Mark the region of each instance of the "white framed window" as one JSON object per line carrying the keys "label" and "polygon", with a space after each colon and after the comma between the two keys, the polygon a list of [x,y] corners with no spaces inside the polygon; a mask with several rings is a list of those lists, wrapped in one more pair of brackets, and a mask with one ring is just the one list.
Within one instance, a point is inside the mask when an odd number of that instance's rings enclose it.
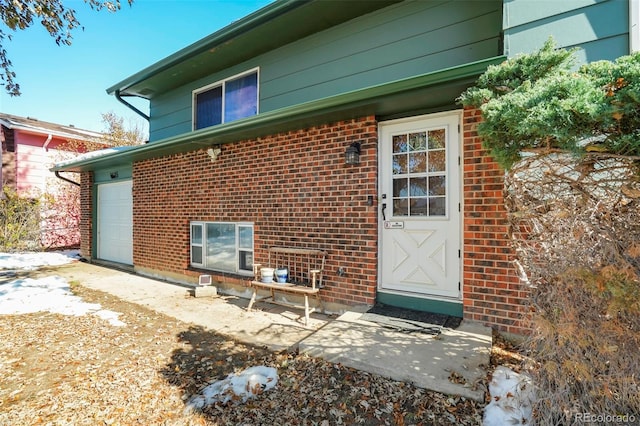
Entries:
{"label": "white framed window", "polygon": [[254,69],[193,91],[193,129],[196,130],[252,116],[258,114],[258,69]]}
{"label": "white framed window", "polygon": [[191,221],[190,226],[190,264],[195,267],[220,271],[249,275],[253,273],[253,224],[249,223],[219,222],[211,222]]}
{"label": "white framed window", "polygon": [[630,53],[632,53],[640,51],[640,0],[629,0],[629,31]]}

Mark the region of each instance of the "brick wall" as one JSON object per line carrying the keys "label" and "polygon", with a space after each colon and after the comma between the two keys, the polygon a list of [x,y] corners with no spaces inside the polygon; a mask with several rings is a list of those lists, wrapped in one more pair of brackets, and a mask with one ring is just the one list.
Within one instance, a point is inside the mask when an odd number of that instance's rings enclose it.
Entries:
{"label": "brick wall", "polygon": [[[275,245],[315,248],[328,251],[324,280],[326,287],[320,292],[324,301],[343,304],[373,304],[377,279],[377,123],[372,116],[223,145],[217,160],[212,163],[205,149],[183,154],[137,162],[133,166],[134,228],[134,264],[139,268],[196,276],[199,272],[189,268],[189,222],[193,220],[247,222],[254,223],[254,261],[266,263],[266,248]],[[363,144],[360,165],[344,165],[344,151],[354,140]],[[347,273],[343,277],[337,274],[338,267],[344,267]],[[370,195],[375,202],[370,207],[367,202]]]}
{"label": "brick wall", "polygon": [[[212,163],[204,148],[198,151],[138,162],[133,165],[134,226],[134,263],[137,268],[195,277],[201,272],[189,267],[189,221],[251,221],[255,228],[255,262],[266,262],[266,248],[273,245],[316,248],[329,251],[322,295],[324,301],[348,305],[373,304],[377,278],[377,125],[373,116],[223,145],[217,161]],[[482,322],[507,332],[525,334],[521,318],[527,293],[518,278],[512,262],[514,254],[507,236],[507,225],[503,199],[504,172],[485,152],[475,129],[481,118],[479,110],[465,109],[463,120],[463,195],[465,208],[463,230],[463,289],[465,318]],[[93,177],[91,173],[82,173],[82,255],[91,257],[91,213]],[[344,165],[344,152],[353,140],[362,142],[361,164],[355,166]],[[219,279],[240,284],[243,278],[212,273]],[[346,268],[344,277],[336,274],[339,267]],[[373,206],[367,204],[368,196],[373,196]]]}
{"label": "brick wall", "polygon": [[525,287],[521,283],[512,262],[515,255],[507,235],[507,222],[503,196],[504,172],[482,147],[476,128],[481,119],[480,110],[466,108],[464,112],[463,121],[463,195],[464,199],[463,250],[463,280],[464,318],[482,322],[509,333],[522,334],[526,331],[521,320],[527,295]]}
{"label": "brick wall", "polygon": [[92,227],[93,225],[93,198],[94,190],[93,186],[94,182],[94,177],[93,172],[82,172],[80,180],[80,201],[81,205],[80,214],[80,247],[81,255],[87,259],[91,259],[93,255],[92,251],[93,239]]}

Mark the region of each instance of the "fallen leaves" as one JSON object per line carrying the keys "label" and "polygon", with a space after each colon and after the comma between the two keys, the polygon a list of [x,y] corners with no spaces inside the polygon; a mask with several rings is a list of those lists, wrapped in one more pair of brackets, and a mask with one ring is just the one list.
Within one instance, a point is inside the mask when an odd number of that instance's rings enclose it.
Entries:
{"label": "fallen leaves", "polygon": [[[121,318],[128,326],[116,328],[96,316],[68,317],[46,313],[0,316],[0,367],[3,371],[0,381],[0,424],[56,424],[230,425],[245,424],[258,425],[337,425],[341,424],[390,425],[454,424],[459,425],[481,424],[482,405],[464,398],[440,394],[293,352],[274,353],[262,348],[245,345],[200,327],[184,323],[108,295],[78,286],[75,290],[85,299],[122,313]],[[264,393],[261,385],[250,389],[256,396],[243,402],[241,397],[215,402],[196,411],[184,411],[188,401],[209,385],[255,365],[264,365],[276,369],[279,378],[276,387]]]}

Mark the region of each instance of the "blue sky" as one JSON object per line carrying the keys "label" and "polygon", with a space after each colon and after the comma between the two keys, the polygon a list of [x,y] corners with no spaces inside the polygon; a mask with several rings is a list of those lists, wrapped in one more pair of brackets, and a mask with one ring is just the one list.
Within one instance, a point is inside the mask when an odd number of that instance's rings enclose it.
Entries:
{"label": "blue sky", "polygon": [[[72,46],[58,46],[39,23],[25,30],[14,33],[13,40],[4,44],[13,65],[23,95],[12,98],[0,87],[0,112],[30,117],[96,131],[104,130],[101,113],[112,112],[124,118],[126,123],[136,123],[147,129],[145,121],[111,96],[106,94],[106,88],[241,18],[269,4],[272,0],[135,0],[131,7],[123,0],[122,10],[114,13],[92,11],[82,0],[63,0],[64,5],[75,9],[83,30],[75,29]],[[147,113],[147,101],[135,103]]]}

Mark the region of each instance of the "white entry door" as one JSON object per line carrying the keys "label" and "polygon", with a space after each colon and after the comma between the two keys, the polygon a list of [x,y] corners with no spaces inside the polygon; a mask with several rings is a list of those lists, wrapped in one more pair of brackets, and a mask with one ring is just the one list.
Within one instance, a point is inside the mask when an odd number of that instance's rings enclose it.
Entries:
{"label": "white entry door", "polygon": [[418,297],[451,300],[461,300],[460,281],[461,218],[460,207],[460,137],[459,133],[460,113],[445,113],[379,123],[380,193],[379,290]]}
{"label": "white entry door", "polygon": [[98,185],[97,198],[97,257],[100,259],[129,265],[133,265],[133,221],[132,180]]}

